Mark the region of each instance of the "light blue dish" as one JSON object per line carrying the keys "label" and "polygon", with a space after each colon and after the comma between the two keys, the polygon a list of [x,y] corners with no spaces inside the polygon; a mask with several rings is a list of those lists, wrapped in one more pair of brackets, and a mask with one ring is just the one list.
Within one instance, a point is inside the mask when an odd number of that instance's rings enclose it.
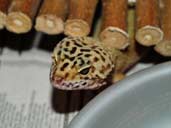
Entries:
{"label": "light blue dish", "polygon": [[151,68],[146,69],[128,77],[124,80],[109,88],[104,91],[90,102],[76,117],[71,123],[68,128],[171,128],[171,61],[166,63],[157,65]]}

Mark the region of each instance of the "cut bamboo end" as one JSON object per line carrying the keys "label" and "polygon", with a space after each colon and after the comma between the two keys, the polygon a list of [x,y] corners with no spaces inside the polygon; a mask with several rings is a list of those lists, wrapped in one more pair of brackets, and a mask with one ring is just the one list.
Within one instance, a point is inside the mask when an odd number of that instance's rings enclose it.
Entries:
{"label": "cut bamboo end", "polygon": [[114,27],[108,27],[102,31],[100,35],[100,38],[102,42],[108,44],[112,44],[113,48],[115,48],[121,50],[122,50],[129,46],[129,38],[128,33],[127,33],[124,31],[118,28]]}
{"label": "cut bamboo end", "polygon": [[35,28],[37,31],[40,31],[50,35],[53,35],[62,33],[64,30],[64,23],[62,19],[57,17],[58,16],[50,15],[40,15],[42,16],[38,16],[36,19],[36,23]]}
{"label": "cut bamboo end", "polygon": [[159,53],[159,54],[167,57],[171,57],[171,16],[170,18],[171,12],[171,0],[161,0],[162,4],[161,13],[161,28],[164,34],[163,40],[158,44],[154,47],[154,50]]}
{"label": "cut bamboo end", "polygon": [[6,14],[4,14],[4,13],[0,11],[0,29],[3,29],[5,25],[6,21]]}
{"label": "cut bamboo end", "polygon": [[139,31],[136,32],[136,36],[135,37],[139,44],[140,43],[141,45],[148,46],[152,46],[158,44],[163,38],[163,33],[161,29],[157,27],[150,26],[147,26],[143,27],[137,30]]}
{"label": "cut bamboo end", "polygon": [[154,47],[155,51],[156,51],[161,55],[168,57],[170,57],[171,55],[171,40],[164,40],[166,41],[162,41]]}
{"label": "cut bamboo end", "polygon": [[87,22],[86,22],[83,20],[78,19],[75,19],[71,20],[67,20],[65,24],[64,34],[68,36],[87,36],[90,32],[90,27]]}
{"label": "cut bamboo end", "polygon": [[6,19],[6,26],[7,30],[18,34],[23,33],[25,33],[31,30],[32,26],[32,22],[30,18],[28,16],[21,12],[13,12],[9,13],[9,14]]}

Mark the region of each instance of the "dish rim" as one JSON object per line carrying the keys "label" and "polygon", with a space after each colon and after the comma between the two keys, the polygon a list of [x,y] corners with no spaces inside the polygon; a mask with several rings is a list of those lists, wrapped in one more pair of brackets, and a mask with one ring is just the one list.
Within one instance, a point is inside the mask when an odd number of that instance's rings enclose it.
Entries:
{"label": "dish rim", "polygon": [[[106,105],[110,102],[116,98],[117,98],[117,95],[120,95],[128,91],[133,88],[137,87],[142,84],[137,84],[137,82],[139,83],[143,83],[145,79],[146,81],[151,79],[152,78],[158,77],[163,74],[163,75],[166,74],[171,73],[171,61],[167,61],[169,62],[166,62],[152,66],[137,72],[127,77],[123,80],[109,87],[103,91],[99,94],[86,105],[71,122],[67,128],[82,128],[82,126],[86,126],[85,124],[94,117],[95,113],[96,113],[103,109],[105,105]],[[129,83],[131,79],[131,84],[129,84]],[[113,95],[114,94],[116,95]]]}

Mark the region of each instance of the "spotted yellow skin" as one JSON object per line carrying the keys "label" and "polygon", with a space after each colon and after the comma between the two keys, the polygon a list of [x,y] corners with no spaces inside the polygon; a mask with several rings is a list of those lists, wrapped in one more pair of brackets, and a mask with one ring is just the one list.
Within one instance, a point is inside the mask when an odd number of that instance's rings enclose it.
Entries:
{"label": "spotted yellow skin", "polygon": [[50,74],[50,80],[53,86],[59,89],[68,90],[72,90],[91,89],[95,89],[100,87],[106,84],[106,80],[109,75],[113,69],[114,67],[111,57],[111,56],[103,47],[100,43],[100,42],[92,38],[88,37],[67,37],[60,41],[54,49],[54,51],[52,55],[52,64]]}

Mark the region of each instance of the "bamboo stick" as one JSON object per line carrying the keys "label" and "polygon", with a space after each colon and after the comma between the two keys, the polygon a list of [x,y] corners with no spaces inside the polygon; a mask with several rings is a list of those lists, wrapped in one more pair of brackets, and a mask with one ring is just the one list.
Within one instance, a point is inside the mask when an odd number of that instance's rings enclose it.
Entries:
{"label": "bamboo stick", "polygon": [[114,83],[123,79],[126,77],[126,73],[142,58],[148,53],[149,49],[150,48],[146,48],[141,45],[137,44],[134,37],[135,37],[135,12],[134,7],[131,7],[128,11],[128,31],[130,38],[130,43],[129,47],[125,50],[124,51],[120,51],[117,53],[117,57],[115,67],[115,72],[113,82]]}
{"label": "bamboo stick", "polygon": [[69,0],[44,0],[43,4],[42,5],[38,15],[36,19],[36,23],[35,28],[38,32],[39,31],[43,32],[47,34],[53,35],[61,33],[64,31],[64,21],[67,15],[68,1]]}
{"label": "bamboo stick", "polygon": [[7,12],[8,8],[10,4],[11,0],[0,0],[0,29],[3,29],[5,25]]}
{"label": "bamboo stick", "polygon": [[160,54],[164,56],[171,56],[171,0],[163,0],[162,18],[161,19],[161,26],[164,33],[164,38],[160,43],[156,45],[154,49]]}
{"label": "bamboo stick", "polygon": [[9,8],[8,13],[7,19],[6,22],[6,26],[7,30],[8,30],[15,33],[19,34],[21,33],[25,33],[31,30],[32,26],[32,23],[37,12],[37,10],[40,4],[41,0],[13,0]]}
{"label": "bamboo stick", "polygon": [[137,41],[142,45],[147,46],[151,46],[155,45],[161,41],[163,37],[163,33],[161,29],[159,27],[159,1],[157,0],[137,0],[136,7],[136,26],[137,30],[136,32],[136,36],[135,36]]}
{"label": "bamboo stick", "polygon": [[129,44],[129,39],[127,31],[127,0],[102,0],[103,10],[103,11],[102,30],[100,34],[100,39],[104,42],[108,44],[112,44],[114,48],[119,49],[125,49]]}
{"label": "bamboo stick", "polygon": [[65,24],[65,26],[64,33],[69,36],[86,36],[90,33],[91,29],[91,25],[92,25],[93,18],[98,0],[70,0],[69,5],[69,16]]}

